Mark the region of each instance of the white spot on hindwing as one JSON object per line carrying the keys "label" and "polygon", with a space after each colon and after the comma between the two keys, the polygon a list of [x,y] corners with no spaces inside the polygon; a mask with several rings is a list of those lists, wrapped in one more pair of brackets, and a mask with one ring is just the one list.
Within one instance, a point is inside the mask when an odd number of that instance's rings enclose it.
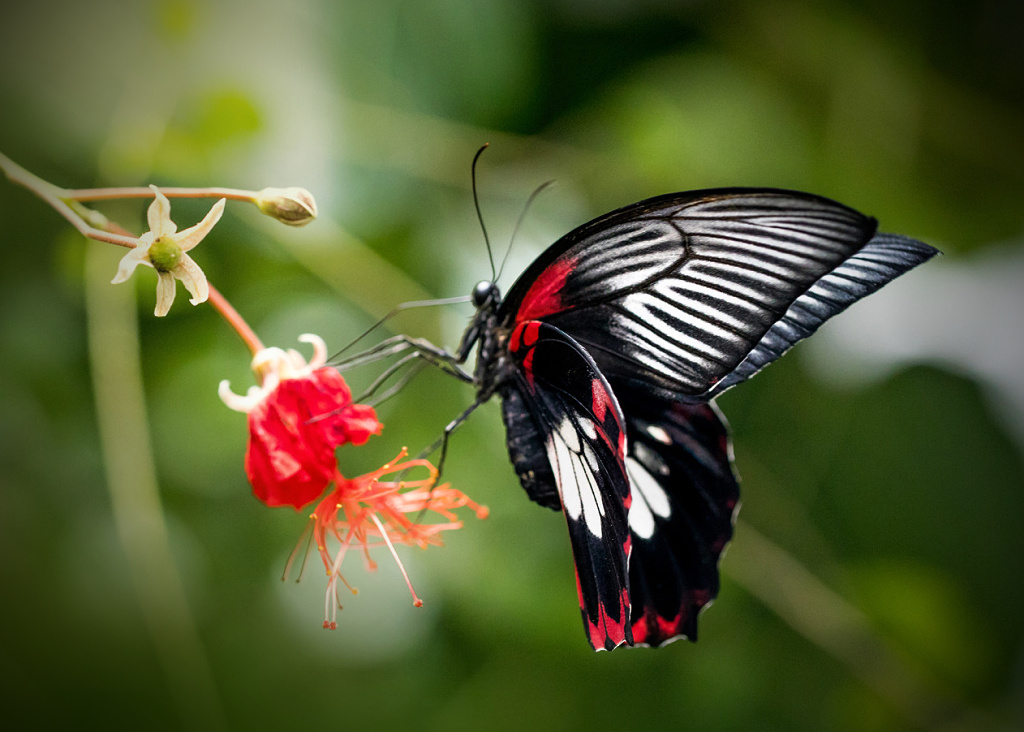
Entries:
{"label": "white spot on hindwing", "polygon": [[573,452],[580,452],[580,446],[579,437],[571,420],[566,416],[561,421],[556,430],[557,434],[561,437],[568,449]]}
{"label": "white spot on hindwing", "polygon": [[669,475],[670,469],[661,456],[645,444],[638,442],[633,444],[633,450],[638,460],[642,464],[650,471],[660,475]]}
{"label": "white spot on hindwing", "polygon": [[667,432],[661,427],[657,425],[649,425],[646,427],[646,431],[653,439],[666,445],[671,444],[671,439]]}
{"label": "white spot on hindwing", "polygon": [[638,492],[633,494],[632,502],[628,512],[628,523],[632,532],[644,539],[648,539],[653,535],[655,528],[654,519],[649,508],[644,500],[639,496]]}
{"label": "white spot on hindwing", "polygon": [[600,471],[600,464],[597,456],[589,444],[581,442],[571,419],[566,415],[546,440],[546,451],[566,515],[573,521],[583,521],[591,534],[597,538],[602,538],[602,518],[604,511],[596,476]]}
{"label": "white spot on hindwing", "polygon": [[628,522],[632,532],[645,539],[650,538],[655,531],[654,514],[666,520],[671,514],[671,507],[667,494],[650,472],[633,457],[626,457],[626,471],[630,481],[632,502],[628,514]]}

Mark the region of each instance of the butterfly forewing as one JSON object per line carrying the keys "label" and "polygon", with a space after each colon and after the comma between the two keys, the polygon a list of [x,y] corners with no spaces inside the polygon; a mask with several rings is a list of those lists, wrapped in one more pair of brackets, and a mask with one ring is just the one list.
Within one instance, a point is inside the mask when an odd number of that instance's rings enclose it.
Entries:
{"label": "butterfly forewing", "polygon": [[[703,396],[729,376],[803,294],[861,249],[875,234],[876,221],[837,203],[813,195],[783,191],[737,189],[676,194],[643,201],[590,222],[557,241],[513,286],[501,310],[507,323],[535,317],[556,325],[586,348],[606,375],[642,376],[652,385],[679,396]],[[907,269],[935,251],[920,244]],[[900,273],[878,271],[873,281],[875,289]]]}
{"label": "butterfly forewing", "polygon": [[813,334],[824,321],[841,312],[854,302],[872,293],[893,279],[935,255],[937,250],[907,237],[891,234],[877,234],[858,251],[833,270],[822,277],[792,303],[783,316],[769,330],[738,366],[726,377],[713,386],[708,396],[713,396],[748,378],[765,366],[778,358],[797,342]]}
{"label": "butterfly forewing", "polygon": [[557,490],[568,525],[575,562],[580,605],[589,641],[598,650],[633,643],[629,614],[627,563],[631,539],[628,527],[629,485],[625,472],[625,427],[622,414],[609,386],[585,351],[557,328],[534,320],[520,324],[510,336],[510,353],[517,366],[515,380],[506,384],[503,401],[506,424],[520,425],[520,432],[509,436],[509,452],[525,486],[536,478],[526,475],[530,470],[547,468]]}

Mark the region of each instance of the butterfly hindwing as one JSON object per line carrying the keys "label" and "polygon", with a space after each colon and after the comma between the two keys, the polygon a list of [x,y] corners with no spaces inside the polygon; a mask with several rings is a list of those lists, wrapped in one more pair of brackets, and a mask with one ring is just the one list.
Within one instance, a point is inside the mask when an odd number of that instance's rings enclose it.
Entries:
{"label": "butterfly hindwing", "polygon": [[575,563],[580,604],[588,638],[595,649],[608,649],[633,642],[629,615],[628,564],[631,538],[628,528],[629,486],[625,471],[625,422],[608,384],[585,351],[557,328],[537,321],[520,323],[510,336],[509,347],[515,368],[515,377],[502,388],[505,424],[518,427],[509,436],[509,453],[523,484],[534,500],[552,493],[545,480],[554,482],[567,521]]}
{"label": "butterfly hindwing", "polygon": [[712,404],[662,400],[626,383],[611,383],[626,417],[628,450],[626,461],[632,497],[628,519],[632,537],[629,570],[629,587],[634,643],[656,646],[681,637],[696,641],[698,613],[717,596],[719,588],[718,563],[727,542],[731,540],[740,487],[732,468],[732,458],[726,423]]}

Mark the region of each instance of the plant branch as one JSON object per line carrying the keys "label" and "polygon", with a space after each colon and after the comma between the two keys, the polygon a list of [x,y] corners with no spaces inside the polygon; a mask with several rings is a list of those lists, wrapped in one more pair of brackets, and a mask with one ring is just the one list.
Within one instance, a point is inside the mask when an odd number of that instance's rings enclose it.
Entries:
{"label": "plant branch", "polygon": [[236,332],[253,355],[264,349],[263,343],[249,325],[228,301],[213,285],[208,283],[209,291],[209,302],[221,315]]}
{"label": "plant branch", "polygon": [[66,191],[38,177],[14,162],[4,154],[0,152],[0,165],[9,180],[26,188],[52,207],[74,226],[82,235],[88,238],[129,248],[136,248],[137,238],[109,232],[90,224],[86,217],[103,227],[107,220],[100,215],[73,203],[69,204]]}
{"label": "plant branch", "polygon": [[[143,187],[132,187],[120,187],[77,189],[70,189],[62,190],[62,196],[65,200],[82,201],[95,201],[140,198],[153,199],[153,190],[147,186]],[[168,198],[223,198],[246,202],[252,202],[259,196],[258,192],[233,188],[213,187],[198,188],[178,187],[160,187],[160,192]]]}

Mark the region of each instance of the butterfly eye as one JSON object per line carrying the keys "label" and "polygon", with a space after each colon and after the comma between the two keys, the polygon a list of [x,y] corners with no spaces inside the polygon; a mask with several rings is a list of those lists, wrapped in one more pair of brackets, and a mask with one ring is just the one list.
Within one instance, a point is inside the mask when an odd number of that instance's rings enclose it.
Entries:
{"label": "butterfly eye", "polygon": [[494,298],[497,289],[495,283],[488,281],[480,281],[475,286],[471,296],[473,305],[478,309],[482,307]]}

